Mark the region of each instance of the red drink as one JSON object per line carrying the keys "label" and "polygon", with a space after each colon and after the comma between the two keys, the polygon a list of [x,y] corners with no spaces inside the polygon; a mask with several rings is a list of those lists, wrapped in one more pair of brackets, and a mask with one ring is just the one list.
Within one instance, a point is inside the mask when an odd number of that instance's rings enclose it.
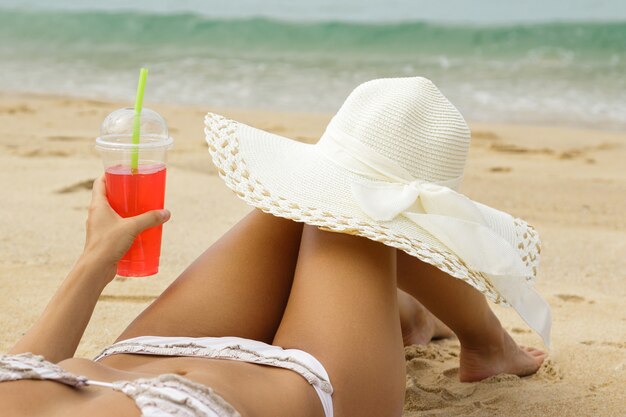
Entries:
{"label": "red drink", "polygon": [[[129,217],[138,215],[151,210],[163,209],[164,205],[165,182],[166,178],[166,168],[163,163],[147,165],[140,165],[138,173],[132,175],[130,166],[117,165],[111,166],[105,169],[107,198],[113,209],[122,217]],[[144,231],[137,237],[128,251],[118,263],[117,268],[117,275],[138,277],[153,275],[158,272],[162,232],[162,226],[157,226]]]}

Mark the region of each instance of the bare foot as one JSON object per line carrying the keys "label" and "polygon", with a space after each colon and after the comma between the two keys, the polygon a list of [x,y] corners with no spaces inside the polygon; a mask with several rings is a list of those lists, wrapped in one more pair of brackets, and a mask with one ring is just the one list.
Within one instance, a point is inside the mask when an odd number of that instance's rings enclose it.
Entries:
{"label": "bare foot", "polygon": [[494,375],[506,373],[521,376],[531,375],[537,371],[547,356],[545,352],[535,348],[519,346],[503,328],[500,336],[496,338],[496,342],[488,341],[476,348],[461,345],[459,377],[461,382],[472,382],[479,381]]}
{"label": "bare foot", "polygon": [[398,298],[402,331],[404,346],[409,346],[415,344],[420,345],[424,345],[428,343],[433,339],[445,338],[453,336],[455,334],[412,296],[398,289]]}

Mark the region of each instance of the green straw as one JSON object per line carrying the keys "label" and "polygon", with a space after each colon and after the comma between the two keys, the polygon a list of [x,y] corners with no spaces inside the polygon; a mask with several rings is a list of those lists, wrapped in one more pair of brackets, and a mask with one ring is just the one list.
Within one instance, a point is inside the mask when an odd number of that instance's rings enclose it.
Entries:
{"label": "green straw", "polygon": [[[132,142],[134,145],[139,145],[140,141],[140,134],[141,116],[143,99],[148,71],[146,68],[141,68],[140,73],[137,90],[134,111],[133,133]],[[139,150],[138,146],[132,148],[131,161],[131,173],[135,174],[138,173],[138,168]]]}

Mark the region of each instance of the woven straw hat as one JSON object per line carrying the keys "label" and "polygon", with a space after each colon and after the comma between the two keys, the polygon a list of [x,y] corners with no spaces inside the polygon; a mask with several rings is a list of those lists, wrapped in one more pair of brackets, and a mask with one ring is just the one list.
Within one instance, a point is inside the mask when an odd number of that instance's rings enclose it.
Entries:
{"label": "woven straw hat", "polygon": [[339,232],[362,236],[401,250],[467,283],[483,293],[493,302],[514,307],[523,319],[549,343],[551,320],[549,305],[532,289],[539,263],[540,243],[536,230],[523,220],[472,200],[457,191],[462,177],[470,143],[470,131],[463,117],[430,80],[420,77],[371,80],[359,86],[349,95],[317,144],[306,144],[257,129],[209,112],[205,119],[205,133],[211,156],[220,176],[237,195],[249,204],[273,215]]}

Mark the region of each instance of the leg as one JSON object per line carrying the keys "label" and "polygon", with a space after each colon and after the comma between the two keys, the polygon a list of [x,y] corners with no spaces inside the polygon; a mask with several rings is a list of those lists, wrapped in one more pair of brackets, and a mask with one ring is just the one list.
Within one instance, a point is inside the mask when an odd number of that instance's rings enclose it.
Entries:
{"label": "leg", "polygon": [[286,348],[297,348],[308,352],[317,358],[326,368],[334,388],[333,400],[336,417],[378,417],[401,416],[405,387],[405,368],[398,314],[395,272],[395,250],[361,237],[322,231],[312,226],[305,226],[292,289],[286,310],[273,343]]}
{"label": "leg", "polygon": [[499,373],[510,373],[522,376],[531,374],[537,371],[546,356],[544,352],[531,348],[520,348],[503,328],[497,318],[491,310],[484,296],[466,283],[450,276],[431,265],[420,261],[398,250],[398,286],[415,297],[458,336],[461,343],[460,381],[477,381]]}
{"label": "leg", "polygon": [[282,317],[291,287],[302,230],[301,224],[254,210],[217,241],[186,269],[176,281],[125,330],[118,340],[144,335],[185,336],[197,337],[208,336],[236,336],[271,342]]}
{"label": "leg", "polygon": [[412,296],[403,291],[398,288],[398,300],[403,341],[405,346],[415,345],[424,345],[435,339],[447,338],[455,335],[449,328]]}

